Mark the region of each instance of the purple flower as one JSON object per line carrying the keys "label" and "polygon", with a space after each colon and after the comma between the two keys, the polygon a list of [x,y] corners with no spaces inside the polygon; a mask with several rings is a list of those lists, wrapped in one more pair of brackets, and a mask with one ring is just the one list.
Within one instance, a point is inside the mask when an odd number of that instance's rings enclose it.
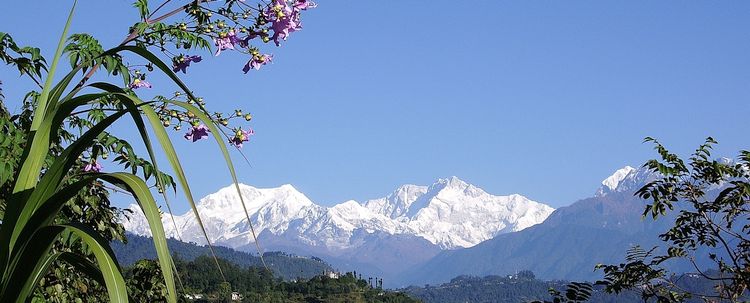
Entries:
{"label": "purple flower", "polygon": [[259,70],[262,66],[272,61],[273,56],[272,55],[264,54],[259,54],[255,53],[252,59],[248,61],[244,67],[243,68],[243,72],[246,73],[251,69]]}
{"label": "purple flower", "polygon": [[192,140],[192,142],[195,142],[203,138],[208,136],[208,133],[211,131],[203,124],[199,124],[201,125],[193,126],[184,136],[184,138],[188,140]]}
{"label": "purple flower", "polygon": [[222,50],[230,49],[234,49],[234,45],[240,42],[240,39],[236,35],[233,29],[225,33],[220,33],[218,38],[215,38],[215,44],[217,47],[217,51],[215,55],[218,56]]}
{"label": "purple flower", "polygon": [[265,13],[271,19],[271,28],[274,32],[272,38],[277,46],[280,45],[280,40],[286,40],[289,34],[292,32],[302,29],[299,12],[302,8],[301,7],[308,8],[310,4],[302,4],[299,8],[298,6],[301,0],[296,0],[295,5],[291,6],[284,0],[274,0],[273,4],[268,7]]}
{"label": "purple flower", "polygon": [[145,87],[146,88],[150,88],[152,87],[150,83],[144,80],[139,79],[141,78],[136,78],[130,85],[129,87],[132,89],[136,89]]}
{"label": "purple flower", "polygon": [[96,161],[92,162],[94,163],[88,163],[83,169],[84,172],[101,172],[102,168],[101,164]]}
{"label": "purple flower", "polygon": [[177,57],[173,58],[173,71],[176,72],[181,71],[186,74],[186,68],[189,67],[190,63],[193,62],[197,63],[201,61],[203,57],[195,55],[191,56],[184,55]]}
{"label": "purple flower", "polygon": [[242,130],[237,131],[236,135],[233,138],[229,139],[229,143],[233,144],[234,146],[238,148],[242,148],[244,142],[245,142],[249,141],[249,137],[253,135],[254,135],[254,130],[250,129],[246,131]]}

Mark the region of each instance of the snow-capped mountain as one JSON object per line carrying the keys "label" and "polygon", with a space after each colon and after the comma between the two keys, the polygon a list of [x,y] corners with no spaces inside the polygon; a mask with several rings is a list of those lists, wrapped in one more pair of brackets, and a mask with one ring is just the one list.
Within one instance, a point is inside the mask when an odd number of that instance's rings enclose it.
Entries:
{"label": "snow-capped mountain", "polygon": [[596,191],[595,196],[600,197],[604,196],[610,193],[619,192],[624,192],[633,191],[638,189],[645,184],[655,179],[657,175],[644,166],[637,169],[630,166],[626,166],[616,171],[610,176],[603,180],[600,188]]}
{"label": "snow-capped mountain", "polygon": [[[274,235],[304,245],[329,251],[342,251],[364,246],[367,238],[362,236],[368,234],[413,236],[422,238],[443,249],[470,247],[502,233],[517,231],[542,222],[553,212],[552,208],[519,195],[499,196],[492,195],[455,177],[439,180],[430,186],[403,185],[384,198],[370,200],[363,203],[348,201],[329,208],[317,205],[289,184],[276,188],[257,188],[241,183],[240,188],[256,234]],[[236,248],[247,247],[253,240],[237,191],[233,185],[200,199],[197,208],[211,241],[218,244]],[[167,213],[161,217],[168,236],[197,243],[206,243],[193,212],[189,212],[174,217],[174,222]],[[132,205],[133,214],[122,221],[128,231],[141,235],[150,235],[145,219],[136,206]]]}

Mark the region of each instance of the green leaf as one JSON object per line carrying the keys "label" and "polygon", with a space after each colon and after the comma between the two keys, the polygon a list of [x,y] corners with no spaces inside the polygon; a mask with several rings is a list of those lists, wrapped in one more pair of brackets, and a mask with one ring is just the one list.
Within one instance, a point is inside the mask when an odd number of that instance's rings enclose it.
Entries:
{"label": "green leaf", "polygon": [[213,135],[224,157],[227,166],[232,178],[246,217],[249,226],[250,226],[252,235],[261,261],[265,268],[268,269],[263,256],[262,250],[259,243],[243,197],[240,189],[239,184],[233,164],[225,143],[219,135],[222,133],[212,120],[201,110],[187,103],[179,101],[167,100],[166,102],[179,106],[192,113],[208,127]]}
{"label": "green leaf", "polygon": [[176,289],[175,287],[172,261],[167,244],[165,232],[161,220],[159,209],[145,182],[133,174],[123,173],[113,173],[99,176],[104,180],[113,184],[131,193],[139,204],[148,222],[152,237],[159,261],[160,267],[164,277],[168,292],[168,298],[169,302],[176,302]]}
{"label": "green leaf", "polygon": [[37,130],[44,118],[44,113],[47,109],[47,101],[52,83],[58,63],[63,51],[69,28],[71,23],[77,0],[74,0],[73,5],[71,9],[62,33],[51,65],[42,91],[37,106],[34,113],[34,117],[32,121],[31,130],[32,132]]}

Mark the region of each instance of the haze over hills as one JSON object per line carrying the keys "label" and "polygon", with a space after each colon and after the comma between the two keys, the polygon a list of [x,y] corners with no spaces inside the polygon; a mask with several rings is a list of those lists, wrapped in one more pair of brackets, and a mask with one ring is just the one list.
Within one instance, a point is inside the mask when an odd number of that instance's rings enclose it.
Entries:
{"label": "haze over hills", "polygon": [[[444,178],[429,186],[403,185],[386,197],[363,202],[349,201],[330,207],[324,207],[314,203],[291,185],[284,185],[277,188],[257,188],[242,184],[240,188],[260,243],[265,250],[280,250],[302,255],[314,255],[323,258],[336,266],[349,267],[385,277],[392,277],[407,269],[425,262],[441,251],[473,246],[504,233],[519,231],[542,222],[555,209],[520,195],[495,196],[456,177]],[[253,239],[234,185],[202,198],[197,207],[209,235],[213,243],[243,250],[254,250]],[[190,212],[175,217],[174,224],[168,215],[163,215],[163,223],[168,236],[191,242],[206,243],[191,210]],[[133,206],[135,213],[128,218],[122,218],[127,231],[140,235],[150,235],[144,216]]]}

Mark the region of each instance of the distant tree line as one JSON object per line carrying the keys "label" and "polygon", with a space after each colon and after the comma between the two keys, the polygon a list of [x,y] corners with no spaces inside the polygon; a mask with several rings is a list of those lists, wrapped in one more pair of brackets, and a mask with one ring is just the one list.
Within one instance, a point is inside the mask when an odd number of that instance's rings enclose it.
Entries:
{"label": "distant tree line", "polygon": [[[242,296],[244,302],[273,303],[321,302],[342,303],[347,302],[360,303],[415,303],[419,301],[404,293],[385,290],[379,287],[373,287],[367,280],[357,277],[352,271],[336,278],[320,275],[308,279],[302,278],[286,281],[261,267],[243,267],[220,258],[219,262],[222,272],[218,270],[212,257],[200,256],[191,261],[175,258],[174,262],[180,283],[180,297],[183,302],[231,302],[231,294],[235,292]],[[137,262],[125,271],[131,282],[129,292],[133,297],[134,301],[163,302],[163,295],[167,293],[163,286],[163,280],[159,280],[159,269],[155,261],[145,259]],[[188,300],[186,295],[193,296],[200,295],[200,299]]]}
{"label": "distant tree line", "polygon": [[[514,275],[500,276],[494,275],[482,277],[468,276],[459,276],[446,283],[432,286],[428,285],[421,287],[413,286],[402,290],[424,302],[431,303],[473,302],[479,303],[530,302],[552,302],[554,294],[550,294],[550,289],[564,289],[578,285],[579,290],[577,294],[581,293],[581,288],[585,283],[571,283],[562,280],[548,281],[538,280],[531,271],[521,271]],[[605,291],[605,286],[588,285],[591,287],[585,300],[601,303],[631,303],[644,302],[640,292],[634,290],[624,291],[619,294],[611,294]],[[679,277],[679,285],[684,289],[699,292],[709,291],[714,287],[715,283],[702,277],[693,275],[684,275]],[[692,299],[685,302],[704,302],[697,299]],[[558,295],[564,297],[565,292]]]}
{"label": "distant tree line", "polygon": [[[297,256],[282,252],[266,252],[264,257],[268,265],[276,276],[286,280],[296,279],[301,277],[307,279],[327,271],[334,271],[332,267],[321,259],[316,257],[307,258]],[[119,262],[125,266],[129,266],[143,259],[153,259],[157,257],[151,238],[127,233],[127,244],[117,241],[111,243]],[[217,256],[229,262],[242,267],[261,267],[262,263],[257,255],[220,246],[214,246]],[[210,255],[210,249],[206,246],[183,242],[173,239],[167,239],[168,244],[172,253],[180,259],[190,261],[202,256]]]}

